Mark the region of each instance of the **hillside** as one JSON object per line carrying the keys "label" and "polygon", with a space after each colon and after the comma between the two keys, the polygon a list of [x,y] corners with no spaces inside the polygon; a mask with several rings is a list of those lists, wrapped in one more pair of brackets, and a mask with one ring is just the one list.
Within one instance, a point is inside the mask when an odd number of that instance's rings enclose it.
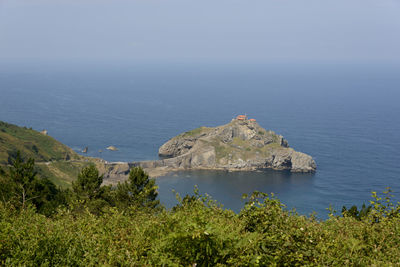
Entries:
{"label": "hillside", "polygon": [[36,162],[46,162],[58,160],[74,160],[81,159],[81,156],[68,147],[47,135],[34,130],[30,128],[22,127],[0,121],[0,164],[9,164],[12,159],[15,158],[17,151],[20,151],[22,156],[28,158],[34,158]]}
{"label": "hillside", "polygon": [[63,187],[68,187],[77,176],[81,168],[87,165],[91,162],[95,162],[98,160],[81,156],[65,145],[61,143],[52,137],[29,128],[21,127],[15,125],[0,121],[0,166],[6,166],[11,163],[17,155],[17,151],[21,151],[21,155],[24,159],[31,158],[35,159],[38,175],[43,177],[46,176],[56,184]]}

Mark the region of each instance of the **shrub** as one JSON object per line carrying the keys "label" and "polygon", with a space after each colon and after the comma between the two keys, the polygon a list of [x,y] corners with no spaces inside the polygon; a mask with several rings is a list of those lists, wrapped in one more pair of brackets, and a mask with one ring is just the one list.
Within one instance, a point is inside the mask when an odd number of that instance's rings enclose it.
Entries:
{"label": "shrub", "polygon": [[[194,194],[182,198],[178,197],[179,204],[170,210],[141,208],[136,205],[130,205],[123,209],[109,206],[102,207],[102,211],[95,216],[88,205],[83,205],[81,213],[72,212],[69,207],[58,208],[57,212],[49,218],[38,213],[34,205],[28,203],[24,209],[18,209],[8,203],[0,203],[0,265],[21,266],[51,265],[74,266],[95,266],[99,265],[116,266],[286,266],[390,266],[399,264],[400,252],[400,227],[399,204],[392,204],[390,190],[386,191],[386,197],[380,197],[374,192],[371,208],[365,207],[366,215],[360,216],[360,211],[345,212],[343,216],[331,215],[326,221],[319,221],[312,217],[299,216],[295,211],[288,211],[282,203],[272,195],[256,192],[249,196],[245,205],[238,215],[225,209],[207,195],[199,195],[197,188]],[[101,198],[86,204],[97,203]]]}

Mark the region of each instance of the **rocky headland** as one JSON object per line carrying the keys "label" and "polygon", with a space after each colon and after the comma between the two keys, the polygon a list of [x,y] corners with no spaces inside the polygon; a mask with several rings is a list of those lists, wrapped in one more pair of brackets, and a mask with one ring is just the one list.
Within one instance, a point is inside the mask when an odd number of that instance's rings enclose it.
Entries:
{"label": "rocky headland", "polygon": [[263,129],[255,120],[250,120],[243,116],[239,116],[227,124],[216,127],[201,127],[181,134],[169,140],[159,148],[159,154],[161,160],[126,163],[109,163],[105,164],[103,172],[106,183],[114,183],[118,181],[123,180],[127,177],[130,168],[134,166],[141,166],[153,177],[159,176],[171,171],[202,169],[236,171],[250,171],[266,169],[281,170],[287,170],[293,172],[301,172],[306,173],[315,172],[316,168],[316,164],[312,157],[304,153],[296,151],[292,148],[290,148],[288,142],[281,136],[272,131]]}

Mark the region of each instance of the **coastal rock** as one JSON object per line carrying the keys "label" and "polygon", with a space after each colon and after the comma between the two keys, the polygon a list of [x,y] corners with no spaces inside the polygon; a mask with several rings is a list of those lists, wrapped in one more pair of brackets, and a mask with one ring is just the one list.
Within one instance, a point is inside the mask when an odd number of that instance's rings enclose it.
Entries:
{"label": "coastal rock", "polygon": [[291,157],[292,166],[291,169],[292,172],[314,172],[316,169],[316,164],[312,157],[306,154],[299,152],[294,151]]}
{"label": "coastal rock", "polygon": [[107,150],[114,151],[118,151],[118,149],[114,146],[110,146],[106,148]]}
{"label": "coastal rock", "polygon": [[99,170],[99,172],[103,174],[103,178],[106,183],[104,184],[116,184],[117,182],[126,180],[128,177],[130,170],[132,164],[124,162],[115,162],[113,163],[104,163],[99,166],[97,166]]}
{"label": "coastal rock", "polygon": [[193,138],[193,140],[189,138],[187,139],[175,139],[171,142],[168,142],[161,146],[159,150],[159,156],[162,157],[175,157],[184,154],[190,150],[193,146],[195,144],[195,140]]}

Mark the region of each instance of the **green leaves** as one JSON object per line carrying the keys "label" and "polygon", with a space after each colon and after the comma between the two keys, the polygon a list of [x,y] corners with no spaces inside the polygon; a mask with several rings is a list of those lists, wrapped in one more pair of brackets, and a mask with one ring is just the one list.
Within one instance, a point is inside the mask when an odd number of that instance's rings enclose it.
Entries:
{"label": "green leaves", "polygon": [[367,217],[371,211],[372,210],[372,206],[366,206],[364,203],[359,211],[357,207],[358,206],[353,205],[350,209],[348,209],[344,206],[343,205],[342,212],[343,217],[352,217],[358,220],[361,220]]}

